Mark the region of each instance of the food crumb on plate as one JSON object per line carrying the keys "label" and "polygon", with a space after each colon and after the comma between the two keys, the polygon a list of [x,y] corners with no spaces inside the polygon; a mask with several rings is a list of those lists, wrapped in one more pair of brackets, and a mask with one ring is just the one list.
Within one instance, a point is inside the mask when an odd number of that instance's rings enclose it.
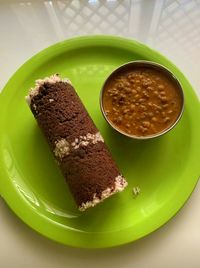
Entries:
{"label": "food crumb on plate", "polygon": [[140,194],[140,190],[141,191],[139,186],[135,186],[137,187],[133,187],[132,191],[134,196],[135,197]]}

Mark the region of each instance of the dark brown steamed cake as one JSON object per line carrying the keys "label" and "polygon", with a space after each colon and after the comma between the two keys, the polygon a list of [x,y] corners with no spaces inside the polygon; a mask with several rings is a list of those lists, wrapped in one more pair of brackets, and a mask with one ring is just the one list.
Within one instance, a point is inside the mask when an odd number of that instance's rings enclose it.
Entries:
{"label": "dark brown steamed cake", "polygon": [[113,194],[121,191],[126,187],[127,183],[121,174],[112,157],[99,131],[89,115],[73,87],[68,79],[62,79],[57,75],[53,75],[42,80],[37,80],[35,88],[31,89],[26,99],[34,116],[36,119],[40,128],[45,136],[70,189],[76,203],[80,210],[84,210],[97,204]]}

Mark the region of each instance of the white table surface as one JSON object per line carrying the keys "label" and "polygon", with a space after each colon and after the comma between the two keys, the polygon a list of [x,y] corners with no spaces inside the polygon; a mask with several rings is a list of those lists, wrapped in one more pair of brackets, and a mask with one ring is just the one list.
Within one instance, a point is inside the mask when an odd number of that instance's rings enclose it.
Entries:
{"label": "white table surface", "polygon": [[[186,75],[191,82],[200,97],[200,74],[199,70],[200,50],[200,0],[127,0],[123,1],[109,0],[88,0],[60,1],[38,0],[22,1],[14,0],[4,1],[0,0],[0,89],[4,86],[6,82],[22,63],[39,51],[54,43],[73,36],[89,34],[114,34],[133,38],[148,44],[163,53],[175,63]],[[99,267],[170,268],[200,268],[200,182],[196,188],[191,197],[184,207],[171,221],[154,233],[136,242],[113,249],[91,250],[76,249],[58,244],[41,236],[27,226],[15,216],[2,199],[0,199],[0,268],[18,267],[22,268],[43,267]]]}

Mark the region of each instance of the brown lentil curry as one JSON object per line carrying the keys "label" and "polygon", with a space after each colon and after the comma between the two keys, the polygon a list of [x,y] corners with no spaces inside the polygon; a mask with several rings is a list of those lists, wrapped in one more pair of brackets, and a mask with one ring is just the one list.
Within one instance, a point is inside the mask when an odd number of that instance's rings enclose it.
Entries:
{"label": "brown lentil curry", "polygon": [[103,96],[103,107],[109,121],[115,125],[120,130],[131,135],[142,136],[146,136],[161,132],[173,124],[179,115],[181,108],[181,97],[176,85],[173,80],[169,78],[166,74],[156,69],[145,67],[140,67],[135,69],[116,73],[108,80],[105,86]]}

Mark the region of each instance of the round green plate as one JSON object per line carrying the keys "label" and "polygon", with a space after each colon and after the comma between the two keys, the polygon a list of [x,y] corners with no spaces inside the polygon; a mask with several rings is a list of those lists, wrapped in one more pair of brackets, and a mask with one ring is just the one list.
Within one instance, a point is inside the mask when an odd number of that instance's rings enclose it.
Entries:
{"label": "round green plate", "polygon": [[[11,208],[24,222],[43,235],[61,243],[78,247],[91,248],[111,247],[133,241],[146,235],[155,230],[168,221],[183,205],[193,190],[197,182],[200,171],[199,163],[200,159],[200,126],[199,122],[200,114],[200,107],[198,99],[189,83],[181,72],[168,60],[157,52],[138,42],[118,37],[106,36],[87,36],[64,41],[48,48],[39,53],[26,62],[11,78],[0,95],[0,190],[2,196]],[[45,77],[57,72],[63,77],[67,77],[71,80],[83,102],[100,130],[122,172],[128,181],[129,185],[123,192],[112,197],[94,208],[82,213],[78,211],[63,178],[54,161],[45,139],[41,133],[31,112],[25,101],[24,97],[36,79]],[[99,108],[99,95],[101,87],[105,79],[114,68],[126,62],[139,59],[150,60],[162,64],[171,70],[181,82],[185,95],[185,108],[183,116],[177,126],[167,134],[159,138],[145,141],[135,141],[124,137],[112,130],[104,120]],[[133,186],[140,186],[141,194],[134,199],[132,192]]]}

